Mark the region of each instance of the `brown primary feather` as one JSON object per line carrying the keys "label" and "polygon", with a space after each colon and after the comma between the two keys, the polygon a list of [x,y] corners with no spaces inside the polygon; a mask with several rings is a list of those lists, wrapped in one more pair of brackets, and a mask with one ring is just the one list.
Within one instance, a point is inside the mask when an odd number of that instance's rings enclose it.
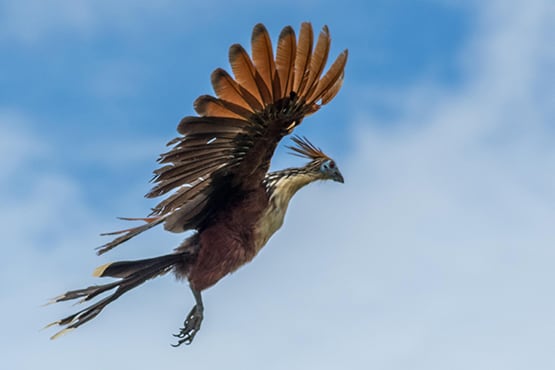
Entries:
{"label": "brown primary feather", "polygon": [[[311,95],[307,99],[309,104],[317,102],[322,96],[324,94],[333,88],[335,84],[338,80],[343,78],[343,72],[346,64],[348,53],[345,49],[345,51],[341,53],[323,77],[317,82],[317,87]],[[326,104],[323,101],[322,104]]]}
{"label": "brown primary feather", "polygon": [[295,73],[294,62],[295,64],[296,46],[295,32],[291,26],[286,26],[280,34],[276,54],[276,68],[280,83],[281,93],[280,97],[289,96],[292,90]]}
{"label": "brown primary feather", "polygon": [[[194,186],[200,182],[207,180],[212,172],[225,165],[225,158],[221,158],[209,162],[205,165],[197,166],[197,165],[177,176],[172,177],[165,180],[161,180],[160,184],[154,187],[147,195],[147,197],[153,197],[162,195],[178,187],[185,185]],[[176,171],[180,169],[177,167]]]}
{"label": "brown primary feather", "polygon": [[[341,85],[348,53],[341,53],[323,76],[331,41],[327,27],[323,27],[314,48],[314,33],[310,23],[306,22],[301,25],[298,40],[291,26],[285,27],[280,34],[274,59],[270,36],[262,24],[255,25],[252,36],[252,59],[240,44],[230,46],[229,57],[234,78],[221,68],[216,69],[211,76],[213,87],[217,97],[207,95],[199,96],[194,105],[199,117],[186,117],[178,124],[178,131],[182,136],[168,143],[174,147],[160,156],[159,162],[164,165],[156,171],[153,180],[156,184],[146,197],[154,197],[176,191],[153,208],[153,216],[163,216],[171,213],[172,223],[166,222],[166,227],[172,230],[180,230],[179,221],[180,216],[184,227],[200,229],[204,225],[198,220],[204,220],[232,198],[261,186],[273,153],[279,141],[301,123],[305,116],[313,113],[335,96]],[[305,154],[317,155],[316,147],[299,146]]]}
{"label": "brown primary feather", "polygon": [[[249,92],[248,88],[251,87],[249,83],[245,82],[241,85],[232,78],[225,70],[218,68],[212,73],[211,78],[212,85],[215,92],[218,97],[223,100],[237,105],[251,111],[256,110],[261,110],[262,106],[259,95],[256,90],[252,90],[254,93]],[[255,83],[253,87],[257,87]],[[257,94],[256,97],[253,93]]]}
{"label": "brown primary feather", "polygon": [[[211,180],[209,180],[200,183],[196,186],[188,188],[186,187],[168,197],[154,208],[153,213],[162,214],[176,213],[182,214],[184,209],[190,208],[191,203],[195,198],[199,202],[203,199],[209,199],[202,194],[211,184]],[[188,217],[192,218],[196,216],[196,214],[189,214]]]}
{"label": "brown primary feather", "polygon": [[[291,27],[286,27],[281,32],[274,61],[269,35],[264,26],[260,24],[255,26],[252,37],[252,60],[241,46],[236,44],[231,46],[229,56],[235,80],[221,69],[217,69],[211,77],[218,99],[208,96],[199,97],[195,106],[200,115],[211,120],[197,122],[199,118],[187,117],[178,125],[178,131],[186,136],[178,146],[162,157],[160,163],[173,163],[174,167],[167,167],[156,174],[155,181],[160,182],[148,196],[154,196],[163,194],[182,185],[188,186],[178,191],[164,207],[155,207],[168,212],[174,207],[179,208],[178,200],[186,202],[191,191],[190,187],[198,186],[197,178],[202,175],[202,167],[213,171],[216,167],[236,175],[229,177],[229,184],[240,184],[244,187],[258,186],[267,170],[272,153],[278,141],[302,121],[303,116],[315,112],[319,107],[316,103],[319,98],[326,98],[326,102],[336,93],[339,87],[347,57],[346,53],[341,54],[320,81],[330,47],[329,30],[324,26],[313,51],[314,35],[310,23],[302,23],[298,43]],[[213,138],[224,159],[219,164],[216,157],[195,155],[197,149],[200,153],[203,144],[208,144]],[[224,186],[210,181],[210,185],[206,190],[211,192],[212,186]],[[213,126],[224,126],[228,127],[211,130]],[[217,156],[217,149],[210,152]],[[291,92],[296,93],[291,100]],[[194,144],[195,150],[189,150]],[[192,164],[197,159],[198,165]]]}
{"label": "brown primary feather", "polygon": [[[211,164],[220,164],[224,165],[232,160],[233,156],[231,153],[227,152],[227,154],[207,154],[197,158],[193,157],[179,162],[184,164],[178,166],[172,165],[164,166],[162,171],[158,172],[151,181],[160,184],[164,182],[167,183],[175,179],[193,175],[200,169],[201,173],[203,168],[207,168]],[[152,191],[147,195],[150,197],[161,195],[162,194],[155,194],[155,186]],[[186,187],[192,186],[193,184],[189,182]],[[172,190],[171,187],[168,191]],[[187,182],[183,183],[187,185]]]}
{"label": "brown primary feather", "polygon": [[[94,276],[108,276],[121,278],[116,282],[68,292],[54,299],[55,303],[81,297],[83,302],[115,288],[111,295],[75,314],[53,323],[67,327],[54,337],[77,327],[94,318],[110,303],[126,292],[148,280],[173,269],[178,277],[187,278],[194,292],[198,305],[202,307],[200,292],[252,259],[281,225],[290,198],[300,187],[323,177],[318,160],[329,159],[321,150],[304,138],[294,137],[294,154],[314,160],[302,168],[267,173],[271,158],[279,141],[301,123],[305,116],[313,113],[335,96],[342,83],[347,53],[342,53],[321,79],[330,47],[329,32],[325,26],[313,51],[313,33],[311,23],[303,23],[297,43],[292,28],[286,26],[280,34],[275,61],[268,32],[262,25],[255,26],[252,37],[252,60],[240,45],[230,47],[230,61],[235,79],[222,69],[216,69],[211,76],[216,97],[201,95],[193,105],[199,117],[184,117],[177,127],[181,136],[167,143],[173,148],[159,157],[161,167],[154,172],[155,187],[146,195],[152,197],[174,192],[152,209],[152,217],[142,218],[142,225],[110,234],[119,236],[99,249],[100,254],[159,224],[173,232],[197,229],[173,254],[139,261],[126,261],[100,266]],[[199,326],[189,327],[190,314],[179,334],[180,343],[191,341]],[[337,181],[342,181],[342,176],[338,173]]]}
{"label": "brown primary feather", "polygon": [[[204,159],[196,161],[190,161],[190,166],[188,166],[186,171],[180,167],[175,167],[168,169],[162,173],[158,175],[156,181],[167,181],[178,180],[187,177],[193,176],[193,180],[195,175],[195,174],[205,172],[205,169],[211,166],[225,163],[233,157],[231,155],[225,156],[220,155],[218,156],[205,157]],[[199,175],[199,179],[202,181],[207,180],[203,177]]]}
{"label": "brown primary feather", "polygon": [[[191,116],[189,117],[185,117],[180,124],[182,134],[192,137],[199,137],[202,135],[217,137],[225,136],[234,137],[239,133],[245,132],[245,121],[241,119],[226,117],[195,117]],[[213,123],[218,122],[218,125]]]}
{"label": "brown primary feather", "polygon": [[[200,203],[203,199],[208,200],[209,198],[205,196],[204,191],[212,185],[212,180],[206,180],[200,182],[194,186],[185,189],[181,192],[177,192],[170,196],[164,201],[160,203],[160,206],[168,209],[172,212],[176,212],[188,208],[189,208],[193,205],[189,204],[195,199]],[[182,202],[185,198],[188,202]],[[187,215],[192,217],[196,215],[194,215]]]}
{"label": "brown primary feather", "polygon": [[[208,216],[206,212],[204,212],[209,200],[201,194],[199,194],[193,197],[188,197],[187,203],[183,206],[181,206],[171,213],[164,225],[165,229],[172,232],[182,232],[193,228],[200,223],[205,221]],[[179,202],[180,200],[178,196],[174,202]],[[173,208],[171,202],[167,206]],[[202,191],[202,188],[198,189]]]}
{"label": "brown primary feather", "polygon": [[[254,109],[261,109],[264,105],[264,98],[262,95],[264,91],[268,95],[269,93],[264,85],[263,91],[260,91],[261,85],[259,81],[257,81],[257,73],[253,64],[248,54],[241,45],[236,44],[231,46],[229,53],[229,59],[236,82],[244,87],[248,92],[254,96],[258,103],[258,107]],[[258,79],[260,79],[260,75],[258,75]]]}
{"label": "brown primary feather", "polygon": [[[197,160],[202,160],[209,156],[215,156],[223,154],[225,155],[232,154],[233,150],[229,148],[229,143],[223,143],[220,145],[215,145],[199,150],[190,149],[186,147],[171,154],[163,158],[159,161],[160,163],[175,162],[183,163],[184,165]],[[165,170],[162,169],[168,166],[164,166],[152,172],[157,175]],[[173,163],[169,166],[175,166]]]}
{"label": "brown primary feather", "polygon": [[254,28],[251,43],[253,63],[265,86],[268,92],[268,96],[263,96],[265,105],[273,103],[275,98],[279,98],[281,95],[279,87],[279,84],[275,85],[274,81],[276,70],[272,47],[270,37],[264,25],[259,23]]}
{"label": "brown primary feather", "polygon": [[154,181],[160,182],[161,181],[167,181],[178,178],[192,172],[196,169],[200,169],[205,168],[213,163],[224,163],[233,158],[231,153],[224,154],[220,153],[205,155],[201,157],[197,157],[192,159],[188,161],[182,161],[183,165],[178,167],[174,166],[164,166],[162,171],[160,171],[157,173]]}
{"label": "brown primary feather", "polygon": [[[204,143],[200,145],[189,147],[191,146],[186,146],[182,148],[177,148],[173,151],[166,154],[157,161],[160,163],[169,163],[173,162],[178,163],[185,163],[199,157],[201,157],[205,155],[221,153],[227,153],[231,151],[229,142],[224,142],[222,139],[220,144],[215,142],[209,146]],[[153,172],[157,174],[158,169]]]}
{"label": "brown primary feather", "polygon": [[251,113],[250,110],[244,108],[244,107],[222,99],[218,99],[209,95],[203,95],[196,99],[194,103],[194,110],[201,116],[223,117],[244,119],[249,117]]}
{"label": "brown primary feather", "polygon": [[295,75],[293,89],[297,94],[303,89],[308,77],[307,68],[309,66],[312,54],[313,38],[313,30],[310,23],[305,22],[302,23],[297,46],[297,51],[295,59]]}
{"label": "brown primary feather", "polygon": [[340,77],[328,91],[323,93],[322,95],[321,104],[326,104],[334,98],[342,87],[344,75],[343,71],[340,76]]}
{"label": "brown primary feather", "polygon": [[328,28],[325,25],[319,35],[310,63],[306,85],[299,91],[299,95],[304,96],[310,96],[317,84],[320,76],[324,69],[330,49],[331,41]]}

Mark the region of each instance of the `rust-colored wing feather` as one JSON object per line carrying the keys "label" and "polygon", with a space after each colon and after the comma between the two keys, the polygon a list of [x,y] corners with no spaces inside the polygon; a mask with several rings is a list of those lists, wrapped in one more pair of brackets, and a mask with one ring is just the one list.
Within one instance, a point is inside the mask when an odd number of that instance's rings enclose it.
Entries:
{"label": "rust-colored wing feather", "polygon": [[293,83],[295,75],[295,67],[296,43],[295,33],[292,27],[288,26],[282,30],[279,38],[276,55],[276,67],[281,91],[285,93],[291,91],[293,87]]}
{"label": "rust-colored wing feather", "polygon": [[[167,144],[172,148],[160,156],[159,161],[163,166],[154,172],[155,187],[145,196],[155,197],[172,193],[154,208],[147,224],[126,230],[115,240],[100,248],[99,253],[103,253],[122,242],[155,225],[163,223],[166,229],[176,232],[192,229],[201,229],[209,217],[233,198],[244,192],[260,187],[269,167],[271,158],[279,141],[301,123],[304,117],[315,112],[334,97],[340,89],[347,57],[347,51],[342,52],[321,79],[329,53],[331,40],[328,29],[324,27],[313,49],[314,34],[310,23],[302,23],[297,41],[292,27],[285,27],[280,34],[274,59],[271,40],[265,27],[261,24],[255,25],[251,39],[252,57],[238,44],[232,45],[229,52],[229,58],[234,78],[222,69],[217,69],[212,73],[211,80],[216,96],[202,95],[195,101],[194,106],[198,116],[186,117],[178,124],[179,137]],[[297,138],[297,155],[319,155],[320,151],[305,140]]]}
{"label": "rust-colored wing feather", "polygon": [[275,83],[274,80],[276,70],[271,41],[268,33],[263,24],[257,24],[254,28],[251,43],[253,63],[265,86],[265,89],[260,89],[263,94],[263,100],[265,105],[271,105],[274,101],[274,97],[281,97],[279,83]]}
{"label": "rust-colored wing feather", "polygon": [[295,61],[295,75],[293,89],[297,93],[303,90],[308,77],[308,66],[309,66],[312,54],[313,38],[314,38],[311,23],[303,23],[301,27]]}
{"label": "rust-colored wing feather", "polygon": [[320,75],[322,73],[326,63],[331,43],[331,40],[327,26],[324,26],[322,31],[319,36],[311,58],[309,67],[307,71],[307,82],[299,92],[299,95],[304,96],[310,96],[318,84]]}
{"label": "rust-colored wing feather", "polygon": [[[346,64],[348,55],[348,51],[346,50],[339,55],[335,61],[331,66],[326,73],[318,82],[314,87],[312,94],[309,95],[307,99],[308,104],[314,104],[319,100],[328,92],[334,89],[336,83],[338,83],[336,94],[338,92],[342,82],[344,73],[344,69]],[[330,99],[324,101],[322,98],[322,104],[326,104]],[[335,94],[331,97],[335,96]]]}

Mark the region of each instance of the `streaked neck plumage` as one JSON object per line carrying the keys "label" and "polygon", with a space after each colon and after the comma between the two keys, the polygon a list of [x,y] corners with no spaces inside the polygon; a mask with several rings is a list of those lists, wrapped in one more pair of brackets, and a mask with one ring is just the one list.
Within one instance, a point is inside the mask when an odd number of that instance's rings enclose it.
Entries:
{"label": "streaked neck plumage", "polygon": [[306,167],[301,168],[291,168],[279,171],[268,173],[264,181],[269,198],[268,206],[263,215],[256,226],[256,236],[255,240],[257,252],[261,249],[275,232],[282,226],[285,214],[289,203],[294,194],[300,189],[306,185],[318,179]]}
{"label": "streaked neck plumage", "polygon": [[271,201],[274,200],[279,202],[286,207],[294,194],[300,189],[311,182],[312,182],[318,179],[309,171],[304,167],[299,168],[289,168],[284,170],[268,173],[263,181]]}

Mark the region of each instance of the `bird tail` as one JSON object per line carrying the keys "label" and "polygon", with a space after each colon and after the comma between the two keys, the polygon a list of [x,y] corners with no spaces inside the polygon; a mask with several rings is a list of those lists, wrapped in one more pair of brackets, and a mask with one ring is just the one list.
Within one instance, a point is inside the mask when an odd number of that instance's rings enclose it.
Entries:
{"label": "bird tail", "polygon": [[81,298],[78,303],[86,302],[101,294],[115,289],[112,294],[76,313],[54,322],[46,326],[46,328],[54,325],[65,326],[65,328],[53,335],[50,339],[54,339],[78,327],[94,318],[110,303],[114,301],[125,293],[138,286],[148,280],[164,274],[168,272],[173,268],[184,263],[188,265],[190,258],[190,254],[186,252],[181,252],[153,258],[133,261],[123,261],[105,264],[95,269],[93,275],[97,277],[115,277],[121,279],[107,284],[91,286],[86,288],[70,291],[55,298],[49,303],[53,303],[71,300]]}

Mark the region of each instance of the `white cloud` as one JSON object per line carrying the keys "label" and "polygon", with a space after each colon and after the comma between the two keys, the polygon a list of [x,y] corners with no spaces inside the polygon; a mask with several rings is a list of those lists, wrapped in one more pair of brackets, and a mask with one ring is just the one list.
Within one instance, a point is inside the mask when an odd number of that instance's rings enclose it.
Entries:
{"label": "white cloud", "polygon": [[109,100],[119,98],[133,97],[140,94],[143,86],[143,82],[148,78],[148,70],[138,63],[126,60],[112,60],[108,61],[101,61],[96,65],[88,84],[88,88],[93,96]]}
{"label": "white cloud", "polygon": [[[470,45],[461,52],[465,77],[463,87],[447,88],[426,83],[394,93],[401,115],[397,122],[381,122],[362,108],[356,114],[352,156],[341,165],[347,184],[317,184],[301,192],[293,202],[285,227],[252,264],[205,293],[207,319],[193,346],[174,350],[167,343],[193,302],[186,287],[165,278],[150,282],[117,302],[92,323],[55,342],[47,342],[48,333],[36,333],[36,328],[73,311],[68,304],[38,309],[40,300],[67,289],[95,282],[87,276],[97,261],[85,252],[99,241],[91,236],[107,228],[84,200],[68,175],[41,173],[23,198],[0,197],[14,214],[14,222],[6,211],[0,220],[9,224],[8,245],[18,250],[14,261],[2,260],[3,326],[7,332],[2,343],[7,368],[92,368],[105,367],[163,368],[174,366],[231,367],[247,369],[319,368],[382,369],[552,369],[555,364],[552,355],[555,327],[552,290],[555,235],[552,225],[555,214],[555,170],[553,87],[547,80],[553,73],[553,7],[550,1],[533,1],[524,6],[493,1],[480,8],[481,22]],[[37,148],[38,138],[11,128],[3,142],[21,142],[10,147],[10,172],[27,170],[36,156],[48,156],[48,148],[30,157],[17,148]],[[159,232],[113,252],[112,258],[135,258],[141,250],[169,249],[177,239]],[[27,224],[54,226],[57,249],[48,251],[37,247],[35,227],[25,236]],[[69,216],[73,223],[55,226],[55,220]],[[1,168],[9,163],[3,156]]]}
{"label": "white cloud", "polygon": [[[341,359],[359,357],[355,368],[490,369],[550,368],[554,365],[550,350],[543,344],[553,342],[553,322],[551,313],[555,300],[547,294],[555,277],[550,262],[555,256],[553,222],[555,214],[555,159],[552,100],[555,95],[555,85],[544,82],[553,72],[553,49],[548,47],[554,27],[551,20],[555,14],[550,3],[535,3],[527,8],[511,7],[504,3],[494,3],[486,12],[472,44],[462,55],[467,64],[464,87],[454,91],[426,86],[399,92],[395,100],[405,114],[385,130],[382,122],[366,113],[360,113],[352,160],[343,167],[346,177],[345,190],[323,187],[305,192],[296,204],[303,209],[288,219],[288,234],[300,236],[293,249],[320,242],[298,258],[303,261],[313,261],[332,252],[326,261],[334,268],[329,273],[316,272],[323,285],[309,309],[327,311],[327,304],[340,309],[341,327],[332,359],[321,362],[339,366]],[[318,347],[307,351],[315,353],[328,343],[330,352],[334,347],[329,339],[320,339]],[[311,218],[307,220],[306,209],[312,209]],[[333,221],[328,210],[335,210]]]}
{"label": "white cloud", "polygon": [[45,1],[37,0],[25,0],[23,1],[9,1],[3,2],[0,31],[0,39],[12,39],[27,43],[32,43],[37,41],[51,32],[59,31],[68,28],[80,33],[90,33],[96,22],[94,6],[94,2],[86,0],[66,1],[68,0],[49,0]]}
{"label": "white cloud", "polygon": [[20,113],[6,109],[0,109],[0,127],[2,135],[0,135],[0,154],[2,169],[4,174],[2,184],[6,184],[11,175],[18,169],[20,161],[25,162],[37,157],[39,153],[47,151],[44,145],[31,134],[28,129],[29,123],[26,117]]}
{"label": "white cloud", "polygon": [[[86,38],[112,29],[125,30],[133,30],[144,29],[148,31],[150,25],[145,23],[146,15],[151,19],[170,20],[179,24],[182,31],[195,29],[200,18],[196,15],[200,13],[214,12],[221,7],[219,1],[185,2],[177,0],[161,0],[157,1],[131,0],[110,1],[104,0],[23,0],[21,1],[6,1],[0,4],[0,40],[11,40],[30,45],[34,45],[39,42],[58,32],[68,33]],[[248,6],[251,0],[244,0],[243,5]]]}

